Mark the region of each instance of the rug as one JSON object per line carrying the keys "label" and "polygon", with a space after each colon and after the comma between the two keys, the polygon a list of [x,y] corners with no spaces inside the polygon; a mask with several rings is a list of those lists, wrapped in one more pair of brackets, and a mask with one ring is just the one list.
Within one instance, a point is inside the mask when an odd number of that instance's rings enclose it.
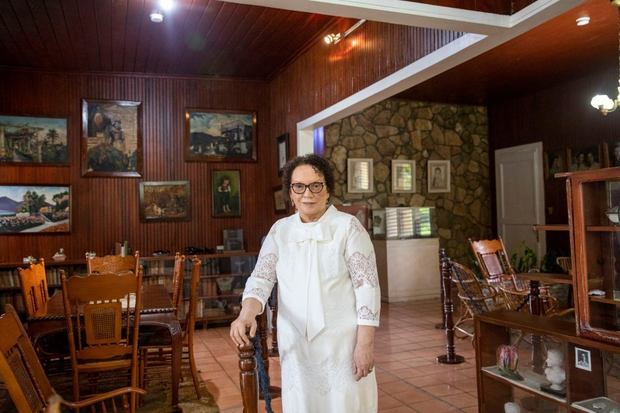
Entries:
{"label": "rug", "polygon": [[[205,382],[201,378],[200,383],[200,390],[201,398],[197,399],[193,384],[189,370],[183,372],[183,378],[179,388],[179,406],[182,412],[187,413],[219,413],[219,409],[213,397],[208,390]],[[161,378],[151,376],[147,383],[147,393],[143,401],[138,410],[139,413],[168,413],[172,412],[171,404],[170,377],[169,369],[165,372],[159,373],[155,372],[156,375],[161,373]],[[50,377],[51,384],[60,395],[67,400],[73,400],[72,393],[71,373],[68,371],[62,375],[57,375]],[[0,412],[5,413],[15,413],[16,410],[5,388],[3,382],[0,385]]]}

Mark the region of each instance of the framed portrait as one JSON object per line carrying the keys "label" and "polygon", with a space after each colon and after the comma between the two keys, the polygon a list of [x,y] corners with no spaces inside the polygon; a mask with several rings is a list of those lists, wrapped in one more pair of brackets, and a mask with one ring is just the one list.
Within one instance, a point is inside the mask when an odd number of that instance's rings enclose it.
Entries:
{"label": "framed portrait", "polygon": [[288,133],[282,135],[277,138],[277,145],[278,167],[278,175],[281,176],[283,171],[283,167],[284,167],[288,159],[289,137]]}
{"label": "framed portrait", "polygon": [[603,159],[604,161],[602,167],[620,167],[620,139],[619,141],[615,141],[603,144]]}
{"label": "framed portrait", "polygon": [[392,193],[416,193],[416,179],[415,160],[392,160]]}
{"label": "framed portrait", "polygon": [[372,230],[374,238],[385,238],[386,232],[386,213],[385,209],[372,209]]}
{"label": "framed portrait", "polygon": [[545,179],[549,179],[553,178],[556,173],[564,172],[567,171],[566,162],[565,150],[558,150],[554,151],[549,151],[544,153],[544,163]]}
{"label": "framed portrait", "polygon": [[185,140],[184,145],[185,161],[192,161],[240,162],[257,160],[256,119],[256,112],[243,111],[210,110],[200,109],[185,109]]}
{"label": "framed portrait", "polygon": [[273,188],[274,210],[277,213],[283,213],[287,212],[287,205],[285,197],[282,186],[275,186]]}
{"label": "framed portrait", "polygon": [[156,182],[140,182],[139,187],[140,213],[140,218],[142,222],[176,221],[185,221],[190,220],[191,205],[189,181],[158,181]]}
{"label": "framed portrait", "polygon": [[583,370],[592,371],[591,358],[591,354],[590,350],[585,349],[577,347],[575,347],[575,367]]}
{"label": "framed portrait", "polygon": [[428,193],[443,193],[450,192],[450,160],[429,160],[427,166],[428,188]]}
{"label": "framed portrait", "polygon": [[142,106],[141,102],[82,99],[82,176],[93,176],[140,177],[142,168],[142,136],[141,132],[142,114]]}
{"label": "framed portrait", "polygon": [[241,216],[240,187],[240,170],[214,170],[212,173],[212,217],[237,217]]}
{"label": "framed portrait", "polygon": [[571,148],[567,148],[566,152],[567,163],[569,171],[574,171],[598,169],[607,165],[607,161],[603,159],[602,153],[603,151],[603,145],[593,145],[591,146],[576,150],[572,150]]}
{"label": "framed portrait", "polygon": [[0,115],[0,164],[9,163],[36,165],[55,165],[66,166],[69,162],[67,131],[68,118],[64,117],[44,117]]}
{"label": "framed portrait", "polygon": [[347,191],[350,193],[374,193],[373,161],[373,158],[349,158],[347,161]]}
{"label": "framed portrait", "polygon": [[71,191],[69,185],[0,185],[0,235],[12,234],[55,233],[69,233],[71,229]]}

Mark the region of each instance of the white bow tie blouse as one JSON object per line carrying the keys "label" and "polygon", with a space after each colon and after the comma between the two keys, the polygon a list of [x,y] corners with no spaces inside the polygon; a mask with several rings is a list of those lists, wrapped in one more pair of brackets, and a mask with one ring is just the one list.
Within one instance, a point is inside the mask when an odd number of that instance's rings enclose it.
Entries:
{"label": "white bow tie blouse", "polygon": [[243,299],[253,297],[265,304],[277,279],[278,285],[278,340],[282,373],[282,404],[284,413],[309,413],[324,412],[371,413],[377,411],[377,387],[374,371],[358,382],[354,381],[352,361],[358,325],[379,326],[380,294],[374,249],[367,232],[355,217],[330,206],[317,222],[303,223],[298,214],[277,221],[272,227],[262,246],[255,269],[246,284]]}

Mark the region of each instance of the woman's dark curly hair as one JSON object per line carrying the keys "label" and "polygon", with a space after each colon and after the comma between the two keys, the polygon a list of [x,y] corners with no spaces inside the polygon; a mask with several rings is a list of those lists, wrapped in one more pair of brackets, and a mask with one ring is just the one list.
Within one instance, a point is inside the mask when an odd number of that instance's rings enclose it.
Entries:
{"label": "woman's dark curly hair", "polygon": [[309,154],[297,157],[287,162],[283,168],[282,181],[287,198],[288,196],[293,172],[298,167],[304,165],[308,165],[312,167],[314,171],[323,176],[327,189],[330,194],[333,193],[334,185],[334,177],[332,168],[328,161],[324,158],[314,154]]}

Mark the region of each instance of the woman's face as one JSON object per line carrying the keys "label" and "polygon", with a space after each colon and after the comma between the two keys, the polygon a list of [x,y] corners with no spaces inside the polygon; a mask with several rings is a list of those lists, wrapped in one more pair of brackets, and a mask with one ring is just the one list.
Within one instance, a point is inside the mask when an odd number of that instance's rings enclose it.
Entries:
{"label": "woman's face", "polygon": [[291,184],[300,183],[307,185],[313,183],[320,182],[324,184],[323,189],[318,193],[312,193],[307,187],[303,194],[297,194],[289,187],[289,195],[299,213],[303,222],[310,222],[318,220],[327,209],[327,201],[329,197],[329,193],[325,184],[324,177],[315,171],[313,167],[309,165],[301,165],[294,169],[291,179]]}

